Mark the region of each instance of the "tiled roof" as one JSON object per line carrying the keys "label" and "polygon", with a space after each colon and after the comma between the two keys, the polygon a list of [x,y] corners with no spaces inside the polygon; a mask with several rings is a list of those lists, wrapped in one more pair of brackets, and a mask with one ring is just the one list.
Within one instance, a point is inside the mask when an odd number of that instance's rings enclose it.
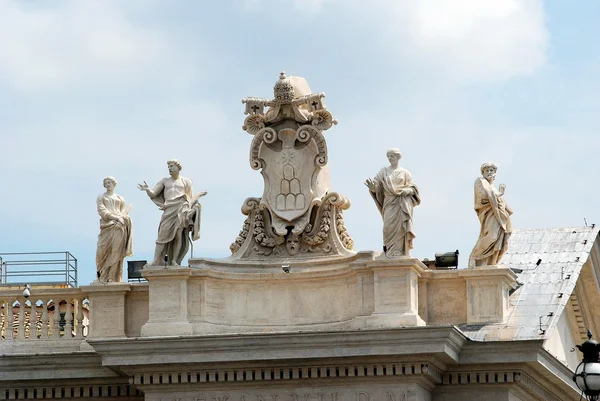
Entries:
{"label": "tiled roof", "polygon": [[[507,323],[482,325],[461,325],[460,329],[472,340],[485,341],[542,339],[550,336],[558,320],[574,289],[584,263],[588,260],[592,247],[597,240],[600,227],[579,227],[575,228],[531,229],[513,231],[507,252],[501,260],[501,264],[515,269],[518,277],[517,281],[522,285],[511,294]],[[521,269],[520,274],[517,269]]]}

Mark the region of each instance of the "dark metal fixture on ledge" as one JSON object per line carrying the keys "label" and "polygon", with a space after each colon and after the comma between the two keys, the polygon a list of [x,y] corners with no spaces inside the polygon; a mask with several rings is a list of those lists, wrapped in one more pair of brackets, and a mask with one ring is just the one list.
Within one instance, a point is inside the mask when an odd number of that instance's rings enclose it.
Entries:
{"label": "dark metal fixture on ledge", "polygon": [[577,366],[573,379],[578,387],[589,401],[598,401],[600,398],[600,344],[596,341],[592,339],[592,334],[589,329],[587,333],[588,339],[581,345],[576,346],[583,355],[583,361]]}
{"label": "dark metal fixture on ledge", "polygon": [[421,262],[431,269],[442,270],[456,269],[458,266],[458,261],[459,251],[457,250],[453,252],[439,253],[435,253],[435,260],[425,259]]}

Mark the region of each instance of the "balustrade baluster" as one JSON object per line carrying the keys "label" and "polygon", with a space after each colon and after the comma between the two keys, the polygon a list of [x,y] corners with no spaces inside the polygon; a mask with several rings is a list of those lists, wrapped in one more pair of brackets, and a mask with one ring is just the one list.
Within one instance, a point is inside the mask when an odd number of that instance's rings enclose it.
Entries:
{"label": "balustrade baluster", "polygon": [[25,327],[26,323],[25,314],[26,302],[23,300],[19,300],[19,305],[18,322],[18,334],[17,339],[21,340],[25,339]]}
{"label": "balustrade baluster", "polygon": [[76,322],[76,338],[83,338],[83,321],[84,317],[83,308],[83,301],[84,301],[83,297],[77,297],[76,302],[77,307]]}
{"label": "balustrade baluster", "polygon": [[41,327],[41,339],[48,339],[49,335],[49,322],[48,305],[48,301],[47,299],[41,299],[42,305]]}
{"label": "balustrade baluster", "polygon": [[0,299],[0,305],[2,318],[0,322],[0,335],[1,335],[5,338],[6,338],[5,334],[4,334],[8,324],[8,316],[6,306],[8,302],[4,299]]}
{"label": "balustrade baluster", "polygon": [[72,302],[73,302],[72,298],[68,298],[67,301],[66,305],[65,318],[64,337],[67,338],[72,338],[73,336],[73,323]]}
{"label": "balustrade baluster", "polygon": [[32,300],[31,301],[30,316],[30,320],[29,339],[37,339],[38,332],[37,327],[37,307],[36,302],[38,301]]}
{"label": "balustrade baluster", "polygon": [[55,340],[60,338],[60,322],[61,318],[60,313],[60,299],[55,299],[54,302],[53,325],[52,323],[53,329],[52,336]]}
{"label": "balustrade baluster", "polygon": [[6,319],[7,323],[6,328],[6,334],[5,332],[6,339],[10,340],[14,339],[14,323],[13,304],[15,300],[9,297],[6,301],[5,314]]}

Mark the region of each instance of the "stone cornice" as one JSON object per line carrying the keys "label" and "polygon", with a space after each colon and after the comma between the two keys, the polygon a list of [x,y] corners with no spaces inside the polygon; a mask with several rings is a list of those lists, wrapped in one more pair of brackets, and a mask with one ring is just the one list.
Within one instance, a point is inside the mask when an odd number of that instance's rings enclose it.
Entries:
{"label": "stone cornice", "polygon": [[462,349],[459,360],[460,364],[513,363],[530,362],[537,361],[538,355],[543,349],[542,347],[544,340],[528,340],[526,341],[491,341],[487,342],[473,341],[468,341]]}
{"label": "stone cornice", "polygon": [[525,393],[529,395],[545,401],[564,401],[578,398],[579,394],[571,388],[560,389],[549,387],[547,382],[545,386],[529,374],[523,364],[509,366],[500,366],[495,369],[486,369],[486,367],[481,367],[477,369],[467,367],[454,371],[442,373],[443,386],[453,387],[458,386],[480,387],[499,386],[509,387],[513,392],[520,393]]}
{"label": "stone cornice", "polygon": [[3,382],[12,384],[13,382],[21,380],[26,376],[28,381],[33,380],[57,380],[65,378],[71,379],[82,378],[82,379],[116,377],[118,376],[114,371],[102,365],[100,356],[94,352],[73,352],[68,354],[60,353],[54,353],[19,355],[3,355],[0,359],[0,386]]}
{"label": "stone cornice", "polygon": [[296,359],[312,359],[356,357],[399,356],[411,355],[417,358],[427,355],[432,356],[444,363],[456,363],[461,349],[466,341],[465,337],[456,327],[420,327],[388,330],[374,330],[323,332],[248,334],[226,335],[128,338],[118,339],[97,339],[88,341],[102,357],[104,366],[134,366],[176,364],[219,363],[253,361],[272,361]]}
{"label": "stone cornice", "polygon": [[395,383],[402,382],[418,383],[425,387],[432,389],[443,380],[441,371],[432,364],[425,361],[407,362],[355,363],[348,364],[340,363],[317,363],[310,365],[301,366],[293,364],[277,367],[258,367],[234,368],[220,367],[200,369],[187,369],[157,370],[145,372],[131,372],[132,382],[136,387],[145,391],[180,391],[186,388],[197,389],[201,386],[209,386],[213,389],[226,388],[235,385],[248,385],[255,386],[262,382],[269,382],[271,387],[288,384],[293,381],[295,386],[302,386],[304,381],[311,383],[320,380],[324,380],[328,382],[350,380],[354,383],[375,380],[382,381],[391,380]]}
{"label": "stone cornice", "polygon": [[574,372],[562,363],[546,350],[542,348],[538,354],[537,363],[531,364],[543,377],[551,381],[561,389],[566,392],[571,391],[579,392],[579,391],[572,379]]}

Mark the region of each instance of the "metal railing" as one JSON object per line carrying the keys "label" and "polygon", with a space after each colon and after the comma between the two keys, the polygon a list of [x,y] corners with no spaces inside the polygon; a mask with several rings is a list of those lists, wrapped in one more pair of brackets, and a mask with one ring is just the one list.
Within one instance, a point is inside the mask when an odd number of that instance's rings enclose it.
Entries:
{"label": "metal railing", "polygon": [[42,252],[20,253],[0,253],[0,285],[21,285],[25,284],[50,285],[62,284],[73,288],[77,287],[78,274],[77,271],[77,259],[68,251],[62,252]]}

